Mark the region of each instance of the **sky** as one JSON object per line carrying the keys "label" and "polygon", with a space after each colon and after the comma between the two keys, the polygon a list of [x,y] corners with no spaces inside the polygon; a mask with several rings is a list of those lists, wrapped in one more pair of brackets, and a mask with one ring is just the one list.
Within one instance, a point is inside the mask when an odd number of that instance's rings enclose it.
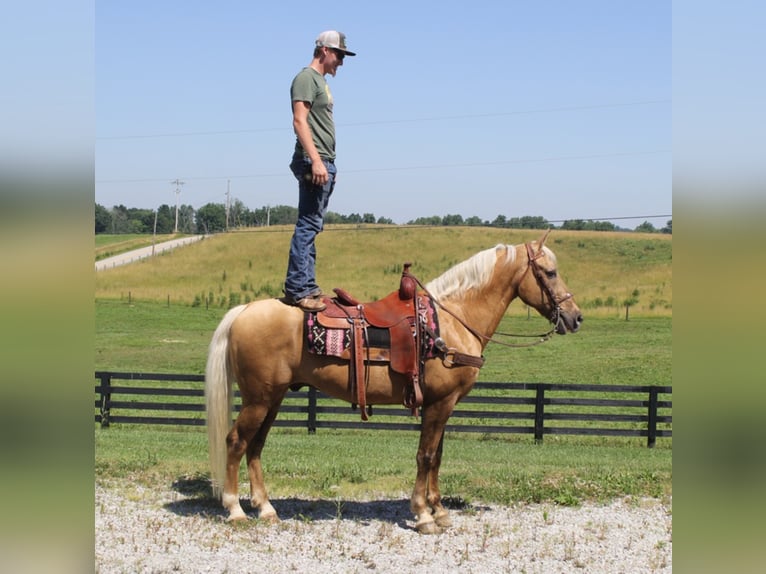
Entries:
{"label": "sky", "polygon": [[293,75],[310,63],[315,37],[325,29],[341,30],[357,57],[347,57],[336,77],[327,76],[335,102],[338,179],[329,209],[342,214],[369,213],[403,224],[419,217],[454,214],[491,221],[498,217],[542,216],[556,225],[568,219],[608,220],[628,229],[647,221],[661,229],[672,216],[672,10],[670,1],[612,2],[601,0],[430,2],[275,2],[229,1],[217,2],[141,1],[95,3],[95,202],[109,208],[115,205],[152,209],[164,204],[204,205],[238,199],[253,210],[267,205],[297,205],[297,184],[287,167],[294,147],[289,91]]}

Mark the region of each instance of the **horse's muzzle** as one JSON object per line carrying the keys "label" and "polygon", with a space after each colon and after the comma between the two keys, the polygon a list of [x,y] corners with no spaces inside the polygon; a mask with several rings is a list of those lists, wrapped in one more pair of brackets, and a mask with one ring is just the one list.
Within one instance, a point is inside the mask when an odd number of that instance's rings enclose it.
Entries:
{"label": "horse's muzzle", "polygon": [[555,330],[557,334],[564,335],[568,332],[574,333],[578,332],[583,320],[582,314],[578,312],[572,315],[570,315],[565,312],[560,312],[558,316],[558,320],[556,323]]}

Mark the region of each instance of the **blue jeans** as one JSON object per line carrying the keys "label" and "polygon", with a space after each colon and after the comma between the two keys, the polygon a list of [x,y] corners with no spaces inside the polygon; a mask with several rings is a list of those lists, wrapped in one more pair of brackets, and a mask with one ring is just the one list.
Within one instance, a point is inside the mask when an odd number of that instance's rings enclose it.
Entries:
{"label": "blue jeans", "polygon": [[316,255],[315,236],[323,230],[324,217],[335,184],[336,170],[334,163],[322,160],[330,177],[324,186],[315,185],[304,178],[305,173],[311,175],[311,163],[307,158],[294,157],[289,167],[299,183],[298,219],[296,223],[290,246],[288,265],[284,289],[286,297],[297,301],[318,291],[315,274]]}

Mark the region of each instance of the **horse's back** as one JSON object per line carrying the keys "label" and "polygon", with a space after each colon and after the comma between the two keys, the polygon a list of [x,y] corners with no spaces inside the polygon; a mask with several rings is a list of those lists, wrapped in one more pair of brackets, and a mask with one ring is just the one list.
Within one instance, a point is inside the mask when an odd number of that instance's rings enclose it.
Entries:
{"label": "horse's back", "polygon": [[303,311],[296,307],[286,305],[277,299],[268,299],[249,303],[233,322],[229,333],[230,357],[241,378],[251,372],[256,372],[262,377],[277,379],[287,379],[291,370],[296,368],[300,360],[303,341]]}

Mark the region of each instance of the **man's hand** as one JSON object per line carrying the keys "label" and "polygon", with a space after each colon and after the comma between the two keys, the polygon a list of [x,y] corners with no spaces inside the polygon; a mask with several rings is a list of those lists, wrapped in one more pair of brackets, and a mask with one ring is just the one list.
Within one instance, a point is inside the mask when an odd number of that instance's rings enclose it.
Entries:
{"label": "man's hand", "polygon": [[329,179],[329,175],[327,169],[322,161],[314,161],[311,165],[312,169],[311,170],[312,182],[314,185],[323,186],[327,183]]}

